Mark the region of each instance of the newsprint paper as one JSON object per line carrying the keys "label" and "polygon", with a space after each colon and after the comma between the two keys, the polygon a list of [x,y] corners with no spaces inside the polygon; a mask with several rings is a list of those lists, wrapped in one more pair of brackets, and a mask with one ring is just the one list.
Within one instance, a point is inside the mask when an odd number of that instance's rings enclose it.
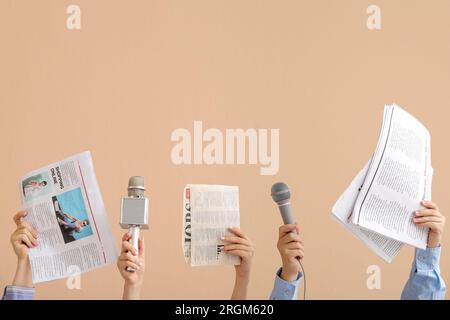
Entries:
{"label": "newsprint paper", "polygon": [[193,266],[226,265],[240,265],[240,257],[227,254],[222,251],[224,243],[221,239],[222,237],[232,235],[227,229],[231,227],[239,227],[240,223],[239,202],[239,188],[235,186],[209,185],[194,185],[190,184],[185,187],[183,194],[183,232],[182,243],[185,260]]}
{"label": "newsprint paper", "polygon": [[20,190],[23,209],[29,212],[25,219],[39,232],[39,245],[31,249],[29,255],[31,266],[33,283],[43,282],[63,278],[95,269],[116,262],[117,252],[105,209],[94,171],[90,152],[84,152],[26,174],[20,181]]}

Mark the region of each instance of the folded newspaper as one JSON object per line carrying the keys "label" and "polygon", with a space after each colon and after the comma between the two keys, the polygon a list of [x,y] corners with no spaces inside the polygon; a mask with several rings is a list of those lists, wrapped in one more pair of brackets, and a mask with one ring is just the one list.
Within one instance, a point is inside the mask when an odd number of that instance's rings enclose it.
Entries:
{"label": "folded newspaper", "polygon": [[222,251],[224,243],[220,238],[230,235],[228,227],[239,227],[240,223],[239,204],[239,190],[237,186],[208,185],[192,185],[190,184],[185,187],[183,194],[183,231],[182,244],[185,261],[193,266],[222,265],[239,265],[240,261],[239,257],[227,254]]}
{"label": "folded newspaper", "polygon": [[116,262],[117,256],[117,251],[103,202],[94,171],[90,152],[84,152],[31,172],[24,176],[20,182],[20,187],[23,209],[27,211],[26,221],[32,225],[39,233],[39,246],[31,249],[29,253],[33,283],[37,283],[62,278],[76,274],[86,272]]}
{"label": "folded newspaper", "polygon": [[425,200],[431,200],[431,190],[433,171],[431,164],[431,145],[429,132],[419,121],[397,105],[385,106],[382,126],[377,146],[372,158],[354,179],[350,185],[337,201],[332,210],[332,216],[377,254],[387,262],[391,262],[405,243],[418,248],[426,248],[428,233],[428,228],[421,228],[412,223],[413,212],[421,208],[420,201]]}

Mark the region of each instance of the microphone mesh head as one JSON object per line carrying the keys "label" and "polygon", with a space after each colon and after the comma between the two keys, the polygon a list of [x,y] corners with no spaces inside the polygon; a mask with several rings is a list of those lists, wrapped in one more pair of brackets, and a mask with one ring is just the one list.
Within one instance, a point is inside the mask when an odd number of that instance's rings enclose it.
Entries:
{"label": "microphone mesh head", "polygon": [[290,193],[289,188],[287,184],[282,182],[280,182],[274,184],[271,189],[271,195],[273,200],[277,203],[285,201],[290,199]]}
{"label": "microphone mesh head", "polygon": [[128,184],[128,196],[133,197],[143,197],[144,195],[145,188],[144,179],[142,176],[132,176],[134,177],[130,177]]}

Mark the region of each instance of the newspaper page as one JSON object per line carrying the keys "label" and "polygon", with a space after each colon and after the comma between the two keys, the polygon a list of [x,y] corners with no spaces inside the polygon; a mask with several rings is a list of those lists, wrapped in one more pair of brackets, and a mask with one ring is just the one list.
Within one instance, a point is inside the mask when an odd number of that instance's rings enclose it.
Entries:
{"label": "newspaper page", "polygon": [[31,266],[33,283],[43,282],[58,279],[85,272],[116,262],[118,254],[110,227],[107,220],[107,215],[94,171],[90,152],[86,151],[29,173],[20,180],[20,190],[23,209],[27,211],[26,221],[32,225],[39,233],[39,246],[31,249],[29,255]]}
{"label": "newspaper page", "polygon": [[240,223],[239,204],[239,189],[235,186],[207,185],[187,185],[184,191],[184,223],[183,250],[186,261],[190,262],[191,266],[228,265],[237,265],[241,263],[239,257],[227,254],[222,251],[224,243],[220,238],[231,235],[227,229],[230,227],[239,227]]}
{"label": "newspaper page", "polygon": [[351,233],[359,239],[376,254],[389,263],[393,260],[403,246],[403,243],[389,238],[375,232],[367,230],[353,224],[349,220],[357,198],[361,188],[364,183],[370,163],[370,160],[353,180],[350,185],[339,198],[332,209],[332,216]]}
{"label": "newspaper page", "polygon": [[415,118],[397,105],[385,106],[384,120],[378,144],[364,184],[357,198],[352,215],[352,223],[356,224],[369,230],[374,231],[395,240],[403,242],[418,248],[426,248],[428,229],[417,227],[412,220],[413,212],[421,208],[420,201],[431,197],[431,179],[433,172],[431,165],[431,150],[430,135],[427,129]]}

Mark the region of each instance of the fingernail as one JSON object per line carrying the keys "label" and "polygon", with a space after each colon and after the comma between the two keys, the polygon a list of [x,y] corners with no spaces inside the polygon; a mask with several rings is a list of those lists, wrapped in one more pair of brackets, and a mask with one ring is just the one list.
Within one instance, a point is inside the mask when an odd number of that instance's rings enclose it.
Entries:
{"label": "fingernail", "polygon": [[221,240],[225,240],[225,236],[224,238],[222,235]]}
{"label": "fingernail", "polygon": [[144,264],[141,262],[139,262],[139,265],[142,266]]}

